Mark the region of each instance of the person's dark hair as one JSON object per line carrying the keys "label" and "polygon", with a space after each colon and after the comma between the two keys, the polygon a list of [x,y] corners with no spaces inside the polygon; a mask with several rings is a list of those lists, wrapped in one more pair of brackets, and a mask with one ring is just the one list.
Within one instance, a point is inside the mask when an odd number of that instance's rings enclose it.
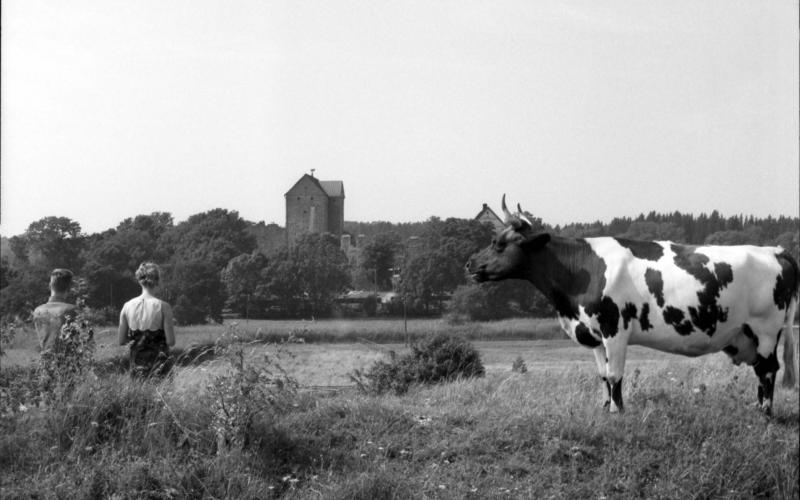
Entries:
{"label": "person's dark hair", "polygon": [[143,262],[136,271],[135,275],[138,282],[146,288],[153,288],[159,284],[160,276],[160,271],[157,264],[150,262]]}
{"label": "person's dark hair", "polygon": [[72,283],[73,273],[68,269],[59,268],[53,270],[50,275],[50,287],[55,291],[61,293],[65,293],[69,291]]}

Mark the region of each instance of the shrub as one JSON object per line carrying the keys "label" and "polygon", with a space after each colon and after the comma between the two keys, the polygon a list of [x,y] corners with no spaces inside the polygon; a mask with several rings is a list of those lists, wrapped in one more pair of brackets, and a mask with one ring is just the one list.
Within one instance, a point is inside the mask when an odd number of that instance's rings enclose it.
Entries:
{"label": "shrub", "polygon": [[81,312],[74,318],[68,319],[62,326],[60,334],[55,340],[51,349],[41,353],[38,370],[39,390],[43,401],[49,404],[55,402],[66,400],[74,389],[93,368],[95,346],[93,329]]}
{"label": "shrub", "polygon": [[524,361],[521,356],[517,356],[517,357],[512,364],[512,372],[519,373],[526,373],[527,371],[527,367]]}
{"label": "shrub", "polygon": [[5,354],[6,346],[12,345],[16,336],[18,330],[22,330],[24,326],[23,322],[15,318],[10,319],[4,318],[0,319],[0,357],[7,355]]}
{"label": "shrub", "polygon": [[358,386],[367,392],[378,394],[389,392],[404,394],[414,384],[433,384],[463,378],[481,377],[486,373],[478,352],[467,340],[441,333],[420,344],[412,345],[412,352],[398,358],[392,351],[389,361],[378,360],[365,374],[357,370],[350,377]]}

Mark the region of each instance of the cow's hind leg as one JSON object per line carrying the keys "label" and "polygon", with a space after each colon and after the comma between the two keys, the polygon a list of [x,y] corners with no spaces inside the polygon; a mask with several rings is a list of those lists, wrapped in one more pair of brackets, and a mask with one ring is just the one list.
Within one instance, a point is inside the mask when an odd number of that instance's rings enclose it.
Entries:
{"label": "cow's hind leg", "polygon": [[610,409],[611,399],[611,387],[608,381],[607,374],[607,360],[605,347],[602,344],[593,349],[598,372],[603,386],[604,398],[603,409]]}
{"label": "cow's hind leg", "polygon": [[766,415],[772,415],[773,396],[776,378],[776,374],[779,368],[779,364],[777,358],[777,344],[768,356],[764,357],[759,353],[753,367],[756,374],[759,380],[757,395],[759,407],[763,410]]}

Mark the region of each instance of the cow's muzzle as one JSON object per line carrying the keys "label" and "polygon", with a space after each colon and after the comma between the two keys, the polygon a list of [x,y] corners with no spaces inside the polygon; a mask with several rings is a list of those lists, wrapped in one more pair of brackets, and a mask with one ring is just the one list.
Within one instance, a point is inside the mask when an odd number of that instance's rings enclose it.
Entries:
{"label": "cow's muzzle", "polygon": [[465,272],[470,280],[476,283],[487,281],[486,268],[486,264],[478,265],[473,261],[471,260],[465,264]]}

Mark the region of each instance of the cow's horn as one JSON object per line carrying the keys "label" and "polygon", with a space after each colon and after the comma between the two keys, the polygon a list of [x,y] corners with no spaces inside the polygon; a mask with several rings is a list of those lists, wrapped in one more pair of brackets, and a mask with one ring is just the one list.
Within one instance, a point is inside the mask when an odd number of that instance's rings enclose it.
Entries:
{"label": "cow's horn", "polygon": [[510,223],[514,218],[513,216],[508,209],[505,199],[505,194],[503,194],[501,205],[502,210],[504,214],[506,223]]}
{"label": "cow's horn", "polygon": [[518,216],[522,221],[526,223],[530,226],[534,226],[524,213],[522,209],[520,204],[518,202],[517,206],[518,212]]}

